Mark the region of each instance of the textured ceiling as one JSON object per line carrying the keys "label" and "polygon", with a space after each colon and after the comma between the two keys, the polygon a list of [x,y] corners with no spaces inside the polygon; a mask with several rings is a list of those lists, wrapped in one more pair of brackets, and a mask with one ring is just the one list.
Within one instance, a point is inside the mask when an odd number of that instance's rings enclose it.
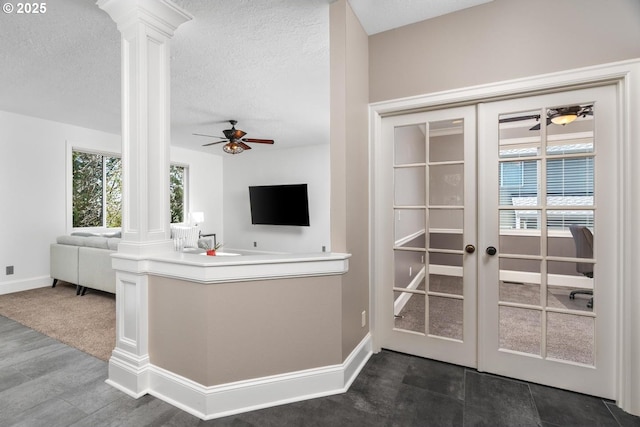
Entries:
{"label": "textured ceiling", "polygon": [[[333,0],[173,0],[195,17],[180,27],[171,42],[171,118],[172,144],[194,149],[214,140],[190,135],[194,132],[217,135],[229,127],[227,119],[239,120],[237,127],[247,132],[247,137],[276,139],[276,147],[253,146],[255,150],[291,147],[295,145],[329,143],[329,3]],[[110,17],[96,6],[94,0],[58,0],[48,3],[46,13],[41,15],[0,14],[0,109],[113,133],[120,134],[120,35]],[[426,4],[431,6],[437,15],[472,6],[487,0],[349,0],[367,32],[373,33],[390,26],[400,26],[423,19]],[[222,153],[219,145],[202,150]]]}

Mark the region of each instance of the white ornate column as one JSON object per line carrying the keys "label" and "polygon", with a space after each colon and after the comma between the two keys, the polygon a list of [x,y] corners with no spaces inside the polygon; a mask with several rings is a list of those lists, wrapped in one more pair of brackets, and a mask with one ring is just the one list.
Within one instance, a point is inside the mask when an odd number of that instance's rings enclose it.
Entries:
{"label": "white ornate column", "polygon": [[135,397],[143,395],[148,391],[148,316],[147,289],[148,279],[144,267],[144,258],[150,254],[174,250],[170,241],[169,214],[170,75],[169,56],[169,41],[179,26],[193,17],[168,0],[98,0],[97,5],[109,14],[122,34],[122,148],[123,170],[123,213],[122,242],[119,246],[118,254],[126,255],[126,260],[114,259],[116,274],[116,347],[109,362],[109,383]]}

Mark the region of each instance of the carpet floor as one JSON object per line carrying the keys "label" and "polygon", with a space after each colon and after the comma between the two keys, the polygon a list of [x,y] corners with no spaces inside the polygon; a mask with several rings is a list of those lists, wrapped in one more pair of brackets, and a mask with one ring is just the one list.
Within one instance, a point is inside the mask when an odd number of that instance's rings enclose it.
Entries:
{"label": "carpet floor", "polygon": [[2,295],[0,295],[0,314],[44,334],[107,362],[115,345],[115,295],[93,290],[88,290],[85,296],[76,296],[76,286],[63,282],[58,282],[55,288],[48,287]]}

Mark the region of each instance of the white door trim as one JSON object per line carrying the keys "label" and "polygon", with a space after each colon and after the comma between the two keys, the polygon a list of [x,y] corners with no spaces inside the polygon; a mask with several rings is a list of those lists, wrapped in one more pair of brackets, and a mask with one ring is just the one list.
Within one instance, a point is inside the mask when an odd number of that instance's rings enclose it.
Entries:
{"label": "white door trim", "polygon": [[[377,202],[374,183],[379,160],[375,155],[383,142],[381,136],[382,117],[403,112],[425,110],[506,98],[528,94],[544,93],[605,84],[616,84],[620,115],[617,122],[622,150],[618,157],[617,179],[620,183],[618,200],[621,200],[619,226],[620,233],[618,266],[622,280],[619,286],[617,304],[619,308],[617,346],[618,362],[616,402],[619,407],[632,414],[640,415],[640,336],[635,333],[640,327],[640,262],[640,210],[640,149],[640,96],[640,59],[625,61],[488,84],[369,104],[371,158],[369,171],[370,189],[370,259],[375,254],[376,236],[381,236],[383,224],[376,223],[373,214]],[[374,339],[374,350],[379,352],[380,344],[376,327],[376,281],[378,276],[375,263],[370,263],[370,296],[371,329]]]}

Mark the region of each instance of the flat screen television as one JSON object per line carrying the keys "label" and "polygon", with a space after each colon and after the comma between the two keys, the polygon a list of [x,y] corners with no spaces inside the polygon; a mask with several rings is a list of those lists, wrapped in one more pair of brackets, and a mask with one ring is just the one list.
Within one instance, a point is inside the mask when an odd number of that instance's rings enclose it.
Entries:
{"label": "flat screen television", "polygon": [[250,186],[249,191],[251,216],[252,224],[275,225],[309,226],[309,216],[307,184],[294,184],[288,185]]}

